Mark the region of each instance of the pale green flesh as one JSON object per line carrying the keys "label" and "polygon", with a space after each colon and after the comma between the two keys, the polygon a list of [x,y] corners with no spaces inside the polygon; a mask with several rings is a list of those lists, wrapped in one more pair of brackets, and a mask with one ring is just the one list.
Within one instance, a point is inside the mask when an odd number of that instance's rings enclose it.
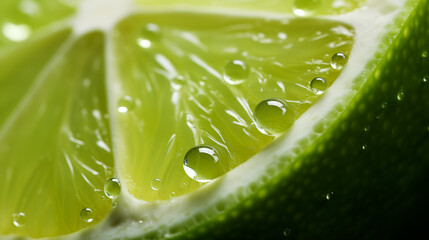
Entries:
{"label": "pale green flesh", "polygon": [[[149,201],[169,199],[197,189],[201,184],[188,176],[183,169],[183,161],[186,153],[190,148],[202,144],[209,145],[218,151],[221,171],[227,171],[241,164],[273,140],[272,136],[261,133],[254,124],[253,111],[259,102],[268,98],[278,98],[286,101],[289,113],[296,119],[320,97],[310,90],[310,81],[316,77],[324,77],[330,86],[341,71],[331,69],[330,62],[331,56],[338,52],[349,54],[353,40],[353,30],[346,25],[333,21],[306,19],[287,19],[267,20],[206,14],[200,15],[185,13],[147,14],[130,17],[119,24],[114,35],[114,55],[118,65],[117,77],[110,80],[113,113],[117,122],[114,127],[114,136],[118,144],[114,147],[118,160],[119,175],[129,191],[137,198]],[[225,66],[235,58],[244,61],[250,68],[249,75],[239,84],[228,84],[223,75]],[[150,183],[156,179],[161,180],[160,188],[152,189]],[[160,31],[148,33],[144,28],[154,28],[154,23]],[[125,100],[129,98],[127,111],[121,110]]]}
{"label": "pale green flesh", "polygon": [[1,111],[0,116],[0,127],[3,125],[7,118],[17,107],[21,98],[24,96],[36,79],[30,76],[37,76],[41,71],[43,67],[60,45],[70,33],[69,29],[68,31],[60,31],[47,36],[41,36],[30,40],[24,44],[21,44],[11,49],[0,51],[0,79],[0,83],[2,90],[0,97],[0,107]]}
{"label": "pale green flesh", "polygon": [[[100,221],[108,212],[111,202],[104,197],[103,187],[106,178],[112,174],[113,161],[110,144],[110,136],[105,103],[103,37],[102,33],[92,33],[77,40],[71,39],[64,43],[51,60],[44,65],[42,72],[33,77],[30,70],[26,76],[34,82],[22,98],[0,130],[0,173],[0,230],[0,235],[15,234],[37,237],[59,235],[73,232],[90,225],[82,221],[79,215],[81,208],[90,207],[95,214],[95,222]],[[24,226],[16,227],[13,223],[13,214],[25,213]],[[11,81],[20,79],[7,79]]]}

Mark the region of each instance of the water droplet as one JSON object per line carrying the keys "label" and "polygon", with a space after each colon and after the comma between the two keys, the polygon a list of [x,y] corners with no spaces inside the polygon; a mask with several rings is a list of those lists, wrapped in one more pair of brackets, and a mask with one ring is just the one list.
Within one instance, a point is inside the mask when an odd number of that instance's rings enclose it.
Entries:
{"label": "water droplet", "polygon": [[429,74],[425,75],[423,78],[423,82],[425,83],[429,82]]}
{"label": "water droplet", "polygon": [[423,58],[427,58],[429,56],[428,51],[424,50],[423,52],[422,50],[421,57]]}
{"label": "water droplet", "polygon": [[94,214],[92,210],[93,209],[87,208],[83,208],[80,213],[80,216],[83,221],[89,223],[93,221],[94,219]]}
{"label": "water droplet", "polygon": [[255,121],[257,125],[261,132],[266,133],[272,135],[277,135],[282,133],[291,126],[294,120],[294,116],[291,112],[287,110],[287,106],[286,102],[280,99],[272,98],[274,99],[267,99],[262,101],[257,105],[255,109],[254,114]]}
{"label": "water droplet", "polygon": [[332,200],[335,196],[334,192],[332,191],[331,191],[329,192],[325,195],[326,200],[327,199],[328,200]]}
{"label": "water droplet", "polygon": [[368,149],[368,145],[367,144],[363,144],[365,145],[362,145],[362,150],[367,150]]}
{"label": "water droplet", "polygon": [[156,24],[152,23],[147,23],[142,29],[141,33],[143,37],[152,40],[157,40],[161,38],[161,31],[160,27]]}
{"label": "water droplet", "polygon": [[170,202],[175,202],[176,200],[177,195],[176,192],[171,192],[169,196],[170,198]]}
{"label": "water droplet", "polygon": [[112,208],[116,208],[118,204],[118,202],[117,201],[113,201],[112,204]]}
{"label": "water droplet", "polygon": [[223,172],[219,163],[219,156],[216,150],[212,147],[204,145],[200,145],[192,148],[186,153],[183,165],[185,171],[188,176],[193,179],[199,182],[208,182],[218,177],[223,174]]}
{"label": "water droplet", "polygon": [[385,109],[388,105],[388,103],[387,102],[383,102],[381,106],[382,109]]}
{"label": "water droplet", "polygon": [[161,37],[161,31],[158,25],[152,23],[148,23],[142,28],[141,33],[138,39],[137,38],[137,43],[140,47],[145,48],[150,48],[152,45],[154,41],[158,41]]}
{"label": "water droplet", "polygon": [[250,70],[248,66],[244,61],[240,60],[232,60],[225,65],[224,74],[224,78],[226,82],[232,85],[236,85],[240,84],[248,77]]}
{"label": "water droplet", "polygon": [[402,90],[398,92],[397,95],[397,99],[398,101],[402,101],[404,98],[404,93]]}
{"label": "water droplet", "polygon": [[283,32],[279,32],[277,36],[279,39],[283,40],[287,39],[287,34]]}
{"label": "water droplet", "polygon": [[24,24],[16,24],[12,23],[8,22],[10,23],[5,23],[2,28],[2,31],[5,37],[9,39],[10,41],[19,42],[26,40],[30,35],[31,34],[31,30],[29,26]]}
{"label": "water droplet", "polygon": [[119,179],[115,178],[110,178],[105,182],[104,187],[104,192],[106,196],[112,199],[113,198],[119,195],[119,194],[121,190],[121,185]]}
{"label": "water droplet", "polygon": [[338,52],[339,53],[335,53],[331,58],[331,63],[330,63],[332,68],[336,70],[340,70],[344,67],[347,62],[347,57],[344,53]]}
{"label": "water droplet", "polygon": [[177,75],[177,76],[173,78],[171,83],[173,88],[173,89],[178,90],[186,83],[185,78],[181,75]]}
{"label": "water droplet", "polygon": [[121,98],[120,98],[118,102],[118,111],[121,113],[126,113],[131,110],[135,107],[135,103],[133,98],[129,96],[125,96]]}
{"label": "water droplet", "polygon": [[284,233],[283,231],[283,235],[287,237],[291,235],[291,229],[289,228],[285,228]]}
{"label": "water droplet", "polygon": [[317,77],[313,79],[312,80],[310,84],[311,91],[315,94],[319,95],[324,93],[328,86],[327,82],[324,78],[318,77]]}
{"label": "water droplet", "polygon": [[370,130],[370,126],[365,126],[364,129],[365,132],[368,132]]}
{"label": "water droplet", "polygon": [[21,11],[22,12],[27,15],[34,16],[39,14],[40,12],[40,7],[38,3],[32,0],[23,0],[22,2],[21,0],[19,7]]}
{"label": "water droplet", "polygon": [[25,213],[21,212],[17,213],[13,213],[12,216],[14,226],[19,227],[21,227],[25,225],[26,217]]}
{"label": "water droplet", "polygon": [[161,187],[162,182],[161,181],[160,179],[153,179],[151,182],[151,188],[156,191],[159,191]]}
{"label": "water droplet", "polygon": [[293,6],[293,13],[298,16],[307,16],[313,14],[316,9],[318,9],[318,8],[320,4],[320,0],[295,0]]}

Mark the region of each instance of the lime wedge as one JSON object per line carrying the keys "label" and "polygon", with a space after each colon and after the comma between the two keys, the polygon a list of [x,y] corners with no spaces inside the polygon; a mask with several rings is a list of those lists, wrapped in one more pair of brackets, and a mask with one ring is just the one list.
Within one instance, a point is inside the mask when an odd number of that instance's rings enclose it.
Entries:
{"label": "lime wedge", "polygon": [[[195,190],[202,184],[190,178],[182,169],[185,155],[189,149],[204,144],[213,147],[219,155],[219,165],[211,169],[219,176],[244,162],[274,139],[269,130],[278,127],[278,135],[287,130],[297,118],[315,102],[326,88],[333,83],[341,71],[331,68],[331,57],[337,53],[349,55],[353,41],[353,29],[338,22],[307,19],[288,19],[284,18],[267,20],[258,18],[230,17],[210,14],[169,13],[168,15],[156,14],[144,14],[131,17],[118,24],[114,40],[114,54],[118,67],[118,77],[110,80],[110,96],[114,104],[111,111],[115,120],[115,138],[119,142],[116,154],[119,161],[120,176],[127,176],[125,180],[129,190],[135,197],[149,201],[170,199],[170,195],[174,192],[176,197]],[[271,117],[262,106],[260,117],[261,126],[254,121],[255,108],[259,103],[274,97],[284,103],[285,114],[278,121],[283,125],[279,128]],[[153,189],[149,184],[155,179],[161,179],[161,189]],[[324,79],[326,87],[314,85],[315,78]],[[205,164],[194,169],[197,178],[199,169]]]}

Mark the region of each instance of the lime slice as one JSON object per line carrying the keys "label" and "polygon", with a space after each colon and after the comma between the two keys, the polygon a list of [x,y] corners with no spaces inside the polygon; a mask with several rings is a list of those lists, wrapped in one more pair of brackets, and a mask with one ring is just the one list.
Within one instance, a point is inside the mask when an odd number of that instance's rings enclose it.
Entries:
{"label": "lime slice", "polygon": [[0,238],[119,239],[279,239],[283,238],[312,239],[339,239],[346,235],[359,239],[388,238],[397,232],[387,231],[388,227],[398,227],[425,208],[428,191],[419,187],[427,180],[429,139],[428,30],[429,0],[357,1],[256,1],[130,1],[106,0],[68,1],[9,0],[1,2],[0,35],[0,161]]}

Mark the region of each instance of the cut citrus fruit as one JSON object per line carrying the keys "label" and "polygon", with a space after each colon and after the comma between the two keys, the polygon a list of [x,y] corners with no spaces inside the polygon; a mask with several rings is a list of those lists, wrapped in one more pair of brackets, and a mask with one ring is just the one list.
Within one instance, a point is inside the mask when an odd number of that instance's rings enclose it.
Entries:
{"label": "cut citrus fruit", "polygon": [[0,4],[0,178],[0,238],[119,239],[283,239],[338,239],[348,236],[353,239],[387,239],[400,232],[390,232],[387,228],[416,223],[410,219],[429,209],[425,206],[429,191],[420,187],[427,180],[429,137],[429,0],[370,0],[366,1],[302,0],[285,1],[271,0],[206,0],[202,1],[104,0],[68,1],[64,0],[3,0]]}

